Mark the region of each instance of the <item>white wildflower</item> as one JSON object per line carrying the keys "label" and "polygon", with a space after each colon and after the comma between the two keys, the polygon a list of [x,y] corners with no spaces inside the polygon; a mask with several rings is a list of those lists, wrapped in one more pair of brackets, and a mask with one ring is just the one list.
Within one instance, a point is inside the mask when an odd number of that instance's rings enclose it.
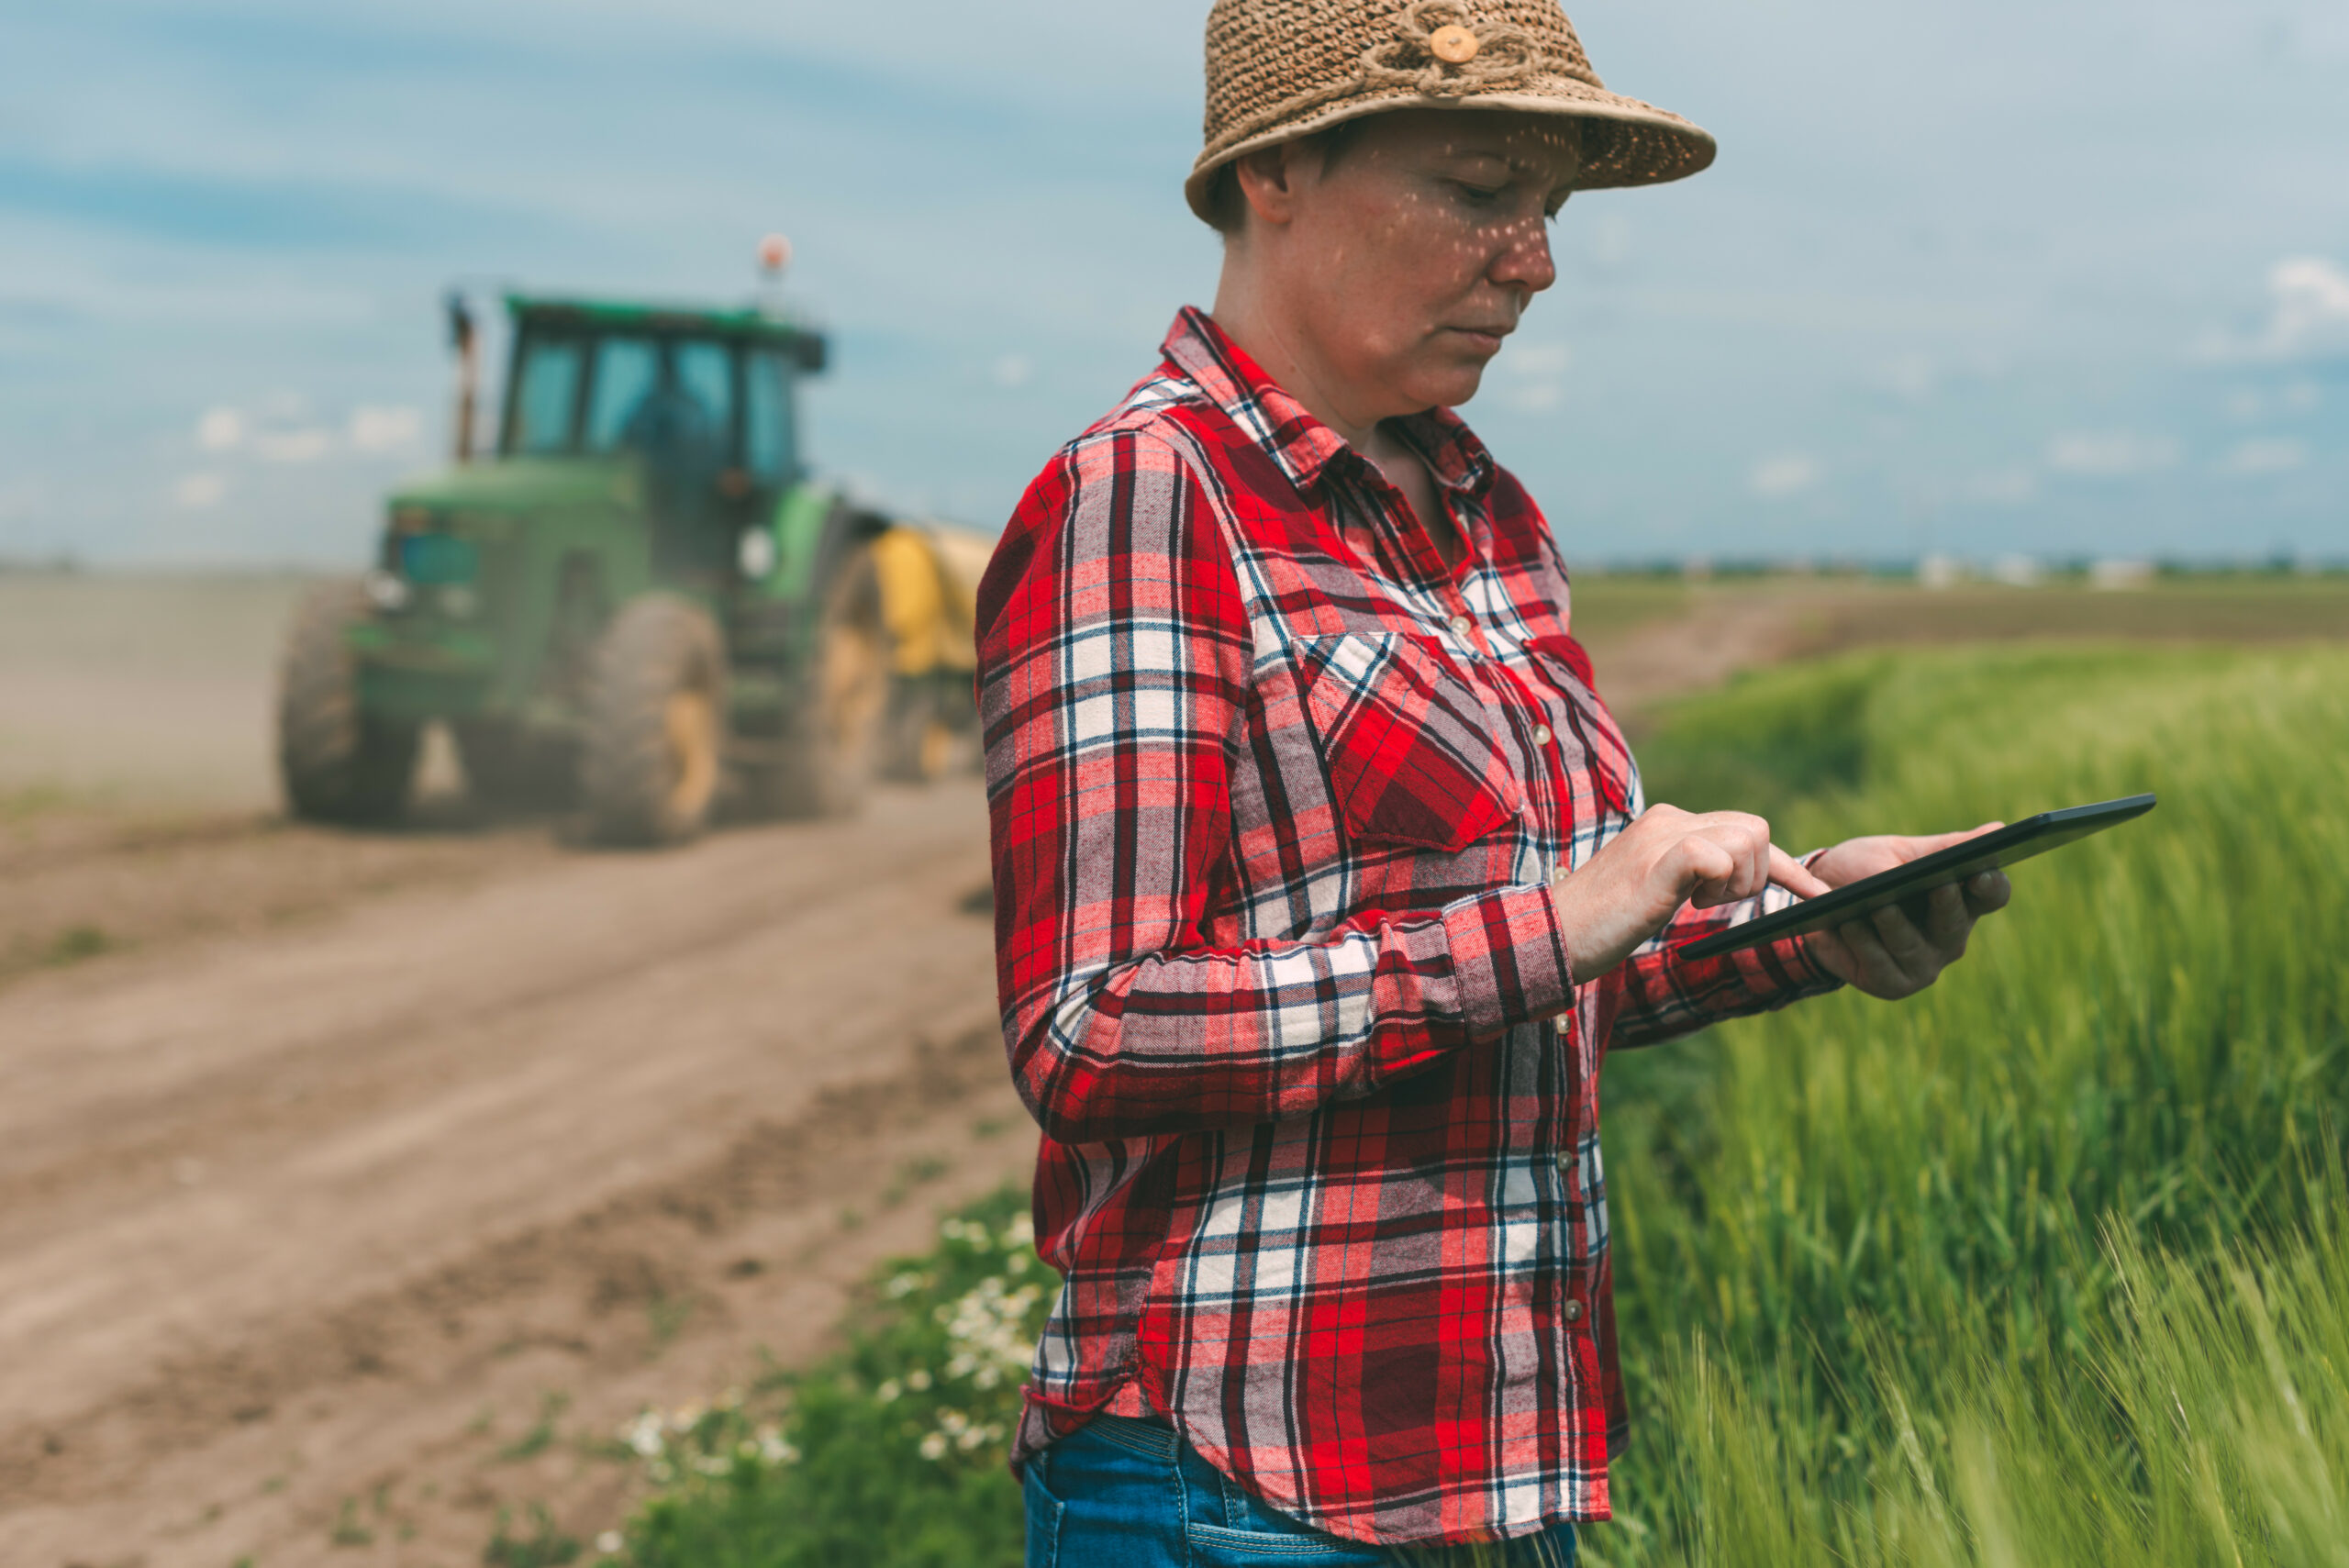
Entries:
{"label": "white wildflower", "polygon": [[947,1451],[948,1440],[942,1433],[934,1431],[922,1438],[919,1446],[919,1451],[924,1458],[934,1462],[942,1458]]}
{"label": "white wildflower", "polygon": [[596,1538],[595,1548],[597,1552],[607,1555],[616,1554],[623,1549],[624,1541],[620,1532],[615,1529],[606,1529]]}
{"label": "white wildflower", "polygon": [[884,1404],[894,1402],[900,1396],[902,1390],[899,1382],[893,1378],[884,1381],[875,1390],[875,1399]]}
{"label": "white wildflower", "polygon": [[931,1385],[932,1380],[928,1369],[917,1368],[908,1373],[905,1381],[907,1387],[916,1392],[927,1391]]}
{"label": "white wildflower", "polygon": [[664,1445],[662,1418],[657,1411],[647,1409],[619,1429],[618,1438],[641,1458],[648,1460],[657,1458],[662,1451]]}
{"label": "white wildflower", "polygon": [[1008,1289],[1003,1276],[989,1276],[952,1304],[938,1309],[938,1320],[945,1327],[952,1351],[942,1373],[951,1380],[970,1379],[982,1388],[992,1388],[1005,1377],[1025,1372],[1034,1348],[1027,1319],[1042,1299],[1041,1286],[1031,1282]]}

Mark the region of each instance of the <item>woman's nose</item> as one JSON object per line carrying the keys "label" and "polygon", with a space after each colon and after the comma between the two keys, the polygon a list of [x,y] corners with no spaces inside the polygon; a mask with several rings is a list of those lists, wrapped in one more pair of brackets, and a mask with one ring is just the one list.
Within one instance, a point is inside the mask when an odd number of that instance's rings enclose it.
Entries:
{"label": "woman's nose", "polygon": [[1529,222],[1513,224],[1490,272],[1491,281],[1503,286],[1525,290],[1527,296],[1547,290],[1556,280],[1557,272],[1552,252],[1549,226],[1538,217]]}

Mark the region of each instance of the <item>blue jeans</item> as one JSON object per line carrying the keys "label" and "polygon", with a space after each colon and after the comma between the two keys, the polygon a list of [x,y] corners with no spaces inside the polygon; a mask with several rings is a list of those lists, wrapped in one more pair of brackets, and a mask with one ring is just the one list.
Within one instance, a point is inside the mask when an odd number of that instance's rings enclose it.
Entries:
{"label": "blue jeans", "polygon": [[1573,1526],[1563,1522],[1539,1534],[1487,1547],[1386,1548],[1348,1541],[1316,1530],[1271,1508],[1219,1473],[1165,1425],[1102,1416],[1026,1462],[1023,1482],[1027,1517],[1026,1568],[1574,1568],[1575,1547]]}

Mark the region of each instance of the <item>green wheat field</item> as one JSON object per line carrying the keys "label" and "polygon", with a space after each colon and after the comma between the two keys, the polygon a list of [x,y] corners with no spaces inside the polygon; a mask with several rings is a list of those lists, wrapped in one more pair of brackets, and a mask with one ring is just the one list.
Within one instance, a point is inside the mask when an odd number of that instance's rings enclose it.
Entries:
{"label": "green wheat field", "polygon": [[[2163,797],[2154,816],[2017,870],[2012,910],[1981,928],[1971,957],[1928,995],[1898,1006],[1844,995],[1610,1062],[1604,1088],[1620,1299],[1636,1436],[1615,1473],[1616,1520],[1584,1530],[1585,1560],[1604,1568],[1675,1564],[2287,1565],[2349,1563],[2349,1242],[2340,1139],[2349,1084],[2349,651],[2074,644],[1871,652],[1763,673],[1656,715],[1641,742],[1651,799],[1762,810],[1796,850],[1860,832],[1939,829],[2150,789]],[[624,1435],[654,1488],[609,1561],[646,1568],[1017,1564],[1020,1503],[1002,1467],[1004,1437],[1052,1276],[1028,1253],[1022,1200],[1009,1194],[949,1222],[935,1251],[878,1275],[848,1351],[807,1373],[778,1376],[707,1408],[648,1413]]]}

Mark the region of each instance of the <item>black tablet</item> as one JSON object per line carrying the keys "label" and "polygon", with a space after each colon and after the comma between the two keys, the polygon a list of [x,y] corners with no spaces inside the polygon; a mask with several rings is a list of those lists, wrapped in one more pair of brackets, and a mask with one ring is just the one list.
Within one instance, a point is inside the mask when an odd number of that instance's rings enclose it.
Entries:
{"label": "black tablet", "polygon": [[1675,953],[1688,959],[1710,958],[1784,938],[1841,926],[1887,906],[1920,895],[1932,888],[2022,861],[2146,813],[2155,806],[2155,795],[2146,794],[2043,813],[1793,906],[1681,945]]}

